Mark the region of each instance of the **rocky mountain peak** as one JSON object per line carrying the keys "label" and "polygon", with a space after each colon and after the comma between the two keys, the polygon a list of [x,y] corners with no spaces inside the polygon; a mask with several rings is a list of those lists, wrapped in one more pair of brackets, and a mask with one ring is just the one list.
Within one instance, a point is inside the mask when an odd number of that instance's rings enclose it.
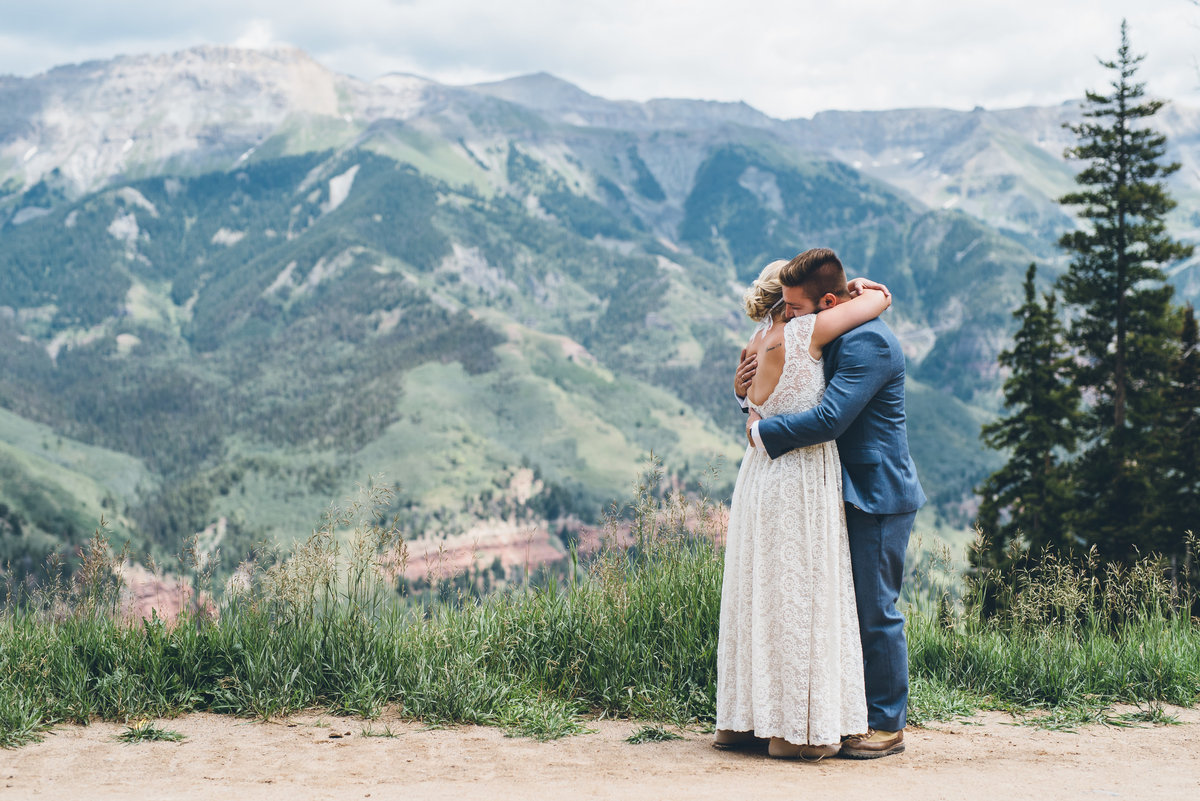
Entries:
{"label": "rocky mountain peak", "polygon": [[0,164],[17,165],[3,177],[29,188],[55,168],[78,193],[96,188],[115,176],[159,167],[169,161],[232,165],[234,159],[273,133],[288,116],[299,114],[338,116],[341,112],[338,87],[350,80],[330,72],[296,47],[282,47],[254,50],[223,46],[200,46],[169,54],[128,56],[59,67],[31,78],[10,80],[0,84]]}
{"label": "rocky mountain peak", "polygon": [[544,71],[498,81],[475,84],[468,88],[531,108],[561,112],[582,107],[593,109],[610,106],[614,102],[590,94],[574,84]]}

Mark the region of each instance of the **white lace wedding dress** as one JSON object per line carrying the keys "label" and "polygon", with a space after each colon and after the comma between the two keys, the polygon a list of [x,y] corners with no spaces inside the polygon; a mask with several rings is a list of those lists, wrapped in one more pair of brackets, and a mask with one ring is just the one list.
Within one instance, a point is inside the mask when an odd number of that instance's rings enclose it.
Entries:
{"label": "white lace wedding dress", "polygon": [[[835,442],[794,450],[774,460],[752,446],[746,450],[735,486],[726,541],[719,635],[716,728],[733,731],[753,731],[758,737],[780,737],[794,744],[837,744],[843,736],[867,731],[863,669],[841,484],[841,468]],[[819,404],[825,385],[822,363],[808,354],[816,315],[807,315],[789,321],[784,332],[785,365],[776,388],[762,406],[753,406],[764,417],[807,410]]]}

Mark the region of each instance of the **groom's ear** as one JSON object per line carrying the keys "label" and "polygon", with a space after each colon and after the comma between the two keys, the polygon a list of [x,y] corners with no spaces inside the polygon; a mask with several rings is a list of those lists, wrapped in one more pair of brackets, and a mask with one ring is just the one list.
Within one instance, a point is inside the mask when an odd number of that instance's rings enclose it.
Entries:
{"label": "groom's ear", "polygon": [[820,309],[827,309],[832,308],[838,304],[839,300],[835,294],[831,293],[826,293],[821,299],[818,304]]}

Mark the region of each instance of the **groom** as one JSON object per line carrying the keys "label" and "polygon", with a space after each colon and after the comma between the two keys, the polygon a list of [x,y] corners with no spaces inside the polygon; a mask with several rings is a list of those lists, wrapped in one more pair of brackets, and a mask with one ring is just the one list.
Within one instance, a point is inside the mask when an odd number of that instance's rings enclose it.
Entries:
{"label": "groom", "polygon": [[[903,617],[896,607],[903,575],[905,554],[916,511],[926,500],[908,449],[904,403],[905,361],[898,339],[881,319],[875,319],[841,336],[823,350],[827,387],[819,406],[807,411],[761,419],[751,411],[746,430],[750,441],[774,459],[791,450],[836,439],[843,470],[843,490],[863,655],[869,732],[845,739],[839,756],[850,758],[874,758],[902,752],[908,693],[908,661]],[[800,253],[780,271],[786,319],[832,307],[851,298],[842,264],[832,249],[818,248]],[[755,371],[754,359],[744,354],[735,378],[735,392],[743,398]]]}

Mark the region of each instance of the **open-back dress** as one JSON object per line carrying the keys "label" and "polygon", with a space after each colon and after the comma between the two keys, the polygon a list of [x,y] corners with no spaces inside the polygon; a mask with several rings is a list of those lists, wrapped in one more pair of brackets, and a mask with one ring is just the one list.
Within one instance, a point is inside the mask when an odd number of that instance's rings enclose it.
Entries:
{"label": "open-back dress", "polygon": [[[796,744],[837,744],[843,736],[867,731],[862,655],[842,494],[842,474],[836,443],[830,442],[794,450],[774,459],[755,447],[747,448],[735,485],[726,540],[719,635],[716,728],[733,731],[753,731],[758,737],[779,737]],[[816,314],[793,318],[784,328],[785,364],[776,387],[762,405],[750,404],[763,417],[809,410],[819,403],[826,387],[822,364],[809,353]]]}

